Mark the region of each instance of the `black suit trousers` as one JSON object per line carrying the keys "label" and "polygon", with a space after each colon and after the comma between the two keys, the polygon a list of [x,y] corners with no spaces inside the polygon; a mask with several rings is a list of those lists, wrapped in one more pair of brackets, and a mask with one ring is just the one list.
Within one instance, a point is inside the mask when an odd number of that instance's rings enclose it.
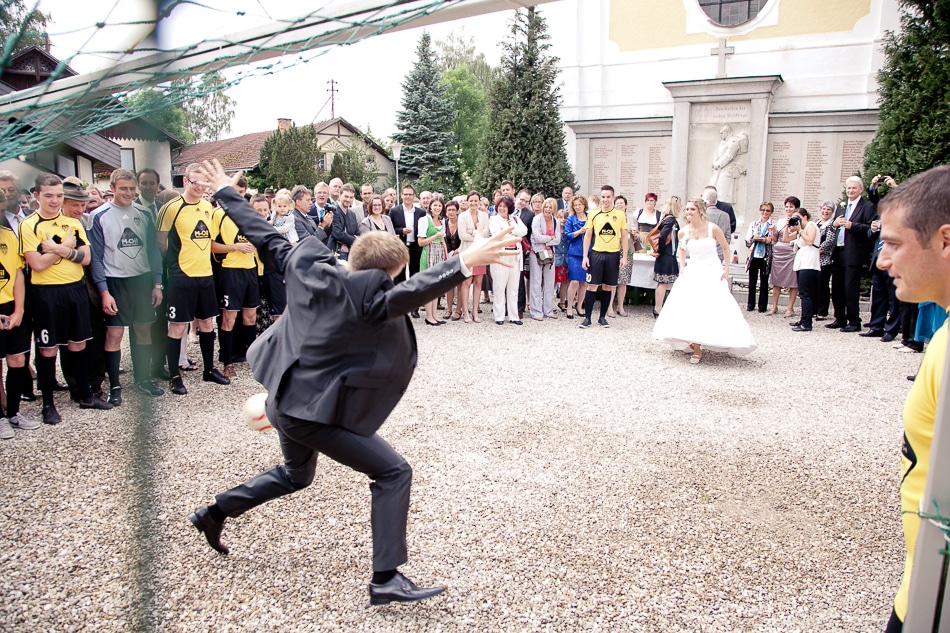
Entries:
{"label": "black suit trousers", "polygon": [[340,427],[303,420],[281,415],[268,406],[268,416],[279,435],[284,463],[262,473],[242,484],[216,496],[216,502],[227,517],[235,517],[260,504],[305,488],[313,481],[319,453],[368,476],[373,480],[370,486],[372,498],[371,521],[373,540],[373,571],[393,570],[407,561],[406,531],[412,475],[411,468],[404,458],[376,433],[367,438]]}
{"label": "black suit trousers", "polygon": [[832,261],[832,302],[834,310],[834,320],[843,323],[860,326],[861,322],[859,310],[860,290],[860,281],[863,269],[862,265],[846,265],[843,260],[843,255],[838,248]]}
{"label": "black suit trousers", "polygon": [[872,277],[872,286],[870,308],[871,318],[868,324],[869,329],[889,333],[896,336],[900,326],[899,307],[896,295],[896,289],[888,272],[875,268]]}
{"label": "black suit trousers", "polygon": [[768,307],[768,288],[769,270],[766,258],[751,258],[749,262],[748,279],[748,292],[747,305],[749,312],[755,308],[756,294],[756,290],[758,285],[758,310],[764,313]]}

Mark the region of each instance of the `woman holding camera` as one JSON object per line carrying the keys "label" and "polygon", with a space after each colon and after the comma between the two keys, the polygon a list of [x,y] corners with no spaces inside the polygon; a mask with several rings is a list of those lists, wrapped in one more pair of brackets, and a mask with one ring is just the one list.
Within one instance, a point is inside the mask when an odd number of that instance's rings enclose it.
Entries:
{"label": "woman holding camera", "polygon": [[773,293],[772,307],[768,314],[777,314],[779,300],[782,288],[789,288],[789,299],[785,317],[790,317],[794,315],[794,305],[797,297],[798,289],[797,276],[794,269],[795,250],[792,244],[793,239],[789,237],[788,225],[795,213],[801,206],[800,200],[794,196],[788,196],[784,202],[786,217],[776,223],[771,269],[770,273]]}
{"label": "woman holding camera", "polygon": [[810,215],[807,210],[800,208],[796,212],[794,217],[798,217],[798,222],[789,225],[788,230],[796,249],[793,267],[797,275],[799,293],[801,298],[801,317],[799,321],[791,324],[794,332],[806,332],[812,330],[812,321],[814,314],[814,307],[817,296],[821,267],[819,245],[820,232],[816,223],[810,221]]}

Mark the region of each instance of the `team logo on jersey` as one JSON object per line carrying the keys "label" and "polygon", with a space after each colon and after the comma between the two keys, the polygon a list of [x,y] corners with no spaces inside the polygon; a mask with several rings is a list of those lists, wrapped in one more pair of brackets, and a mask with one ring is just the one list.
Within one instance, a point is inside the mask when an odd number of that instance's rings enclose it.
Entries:
{"label": "team logo on jersey", "polygon": [[915,452],[909,442],[905,433],[903,437],[902,450],[902,457],[907,463],[901,479],[902,483],[914,468],[917,464],[917,457]]}
{"label": "team logo on jersey", "polygon": [[241,232],[238,232],[235,238],[235,243],[248,243],[249,241],[245,235]]}
{"label": "team logo on jersey", "polygon": [[199,249],[204,250],[207,248],[211,240],[210,235],[210,230],[203,220],[199,220],[194,229],[191,235],[191,240]]}
{"label": "team logo on jersey", "polygon": [[614,239],[617,234],[612,224],[608,221],[600,228],[599,235],[605,239],[610,240]]}
{"label": "team logo on jersey", "polygon": [[0,263],[0,291],[6,288],[9,283],[11,279],[11,276],[4,266]]}
{"label": "team logo on jersey", "polygon": [[8,252],[8,245],[4,243],[3,243],[1,244],[0,245],[0,253],[4,254],[5,256]]}
{"label": "team logo on jersey", "polygon": [[136,226],[139,226],[140,225],[142,221],[140,217],[138,216],[136,216],[132,218],[133,222]]}
{"label": "team logo on jersey", "polygon": [[119,239],[117,245],[117,250],[132,259],[136,259],[143,248],[144,244],[140,237],[133,231],[130,228],[126,227]]}

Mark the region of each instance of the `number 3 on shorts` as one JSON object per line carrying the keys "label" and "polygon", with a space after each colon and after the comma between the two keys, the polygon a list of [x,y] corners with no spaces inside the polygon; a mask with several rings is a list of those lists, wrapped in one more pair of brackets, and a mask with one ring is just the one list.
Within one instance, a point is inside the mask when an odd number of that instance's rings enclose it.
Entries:
{"label": "number 3 on shorts", "polygon": [[174,320],[176,316],[176,308],[173,306],[169,306],[167,312],[167,319],[172,320]]}

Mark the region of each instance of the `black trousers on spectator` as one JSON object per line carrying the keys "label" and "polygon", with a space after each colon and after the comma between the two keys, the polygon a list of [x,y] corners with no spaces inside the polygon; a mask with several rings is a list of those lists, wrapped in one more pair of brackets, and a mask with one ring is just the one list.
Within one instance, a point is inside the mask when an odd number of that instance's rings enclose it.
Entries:
{"label": "black trousers on spectator", "polygon": [[871,318],[867,325],[870,330],[881,331],[892,334],[896,337],[900,325],[899,302],[896,296],[896,289],[888,272],[875,268],[872,277],[872,286],[870,308]]}
{"label": "black trousers on spectator", "polygon": [[409,252],[410,256],[409,263],[409,273],[410,277],[416,274],[420,271],[420,265],[422,248],[413,242],[409,246]]}
{"label": "black trousers on spectator", "polygon": [[747,307],[750,312],[755,308],[755,297],[758,282],[758,311],[765,312],[768,307],[768,293],[769,289],[768,282],[770,272],[765,258],[753,258],[749,260],[748,297]]}
{"label": "black trousers on spectator", "polygon": [[526,308],[527,302],[527,298],[526,287],[528,283],[528,275],[526,272],[522,272],[519,276],[518,301],[518,311],[519,313],[518,318],[520,319]]}
{"label": "black trousers on spectator", "polygon": [[829,313],[831,294],[830,286],[832,274],[832,265],[830,264],[821,268],[818,285],[817,296],[815,303],[815,311],[817,316],[823,317],[827,317]]}
{"label": "black trousers on spectator", "polygon": [[820,275],[820,271],[811,269],[801,269],[797,273],[799,295],[801,302],[801,316],[800,323],[802,327],[811,328],[814,315],[814,306]]}
{"label": "black trousers on spectator", "polygon": [[843,248],[836,248],[832,263],[832,299],[835,321],[860,327],[861,323],[859,310],[860,290],[860,280],[863,267],[859,265],[845,265],[843,261]]}
{"label": "black trousers on spectator", "polygon": [[899,302],[900,306],[900,315],[902,342],[904,346],[922,352],[924,344],[914,339],[919,311],[918,304],[914,303]]}

